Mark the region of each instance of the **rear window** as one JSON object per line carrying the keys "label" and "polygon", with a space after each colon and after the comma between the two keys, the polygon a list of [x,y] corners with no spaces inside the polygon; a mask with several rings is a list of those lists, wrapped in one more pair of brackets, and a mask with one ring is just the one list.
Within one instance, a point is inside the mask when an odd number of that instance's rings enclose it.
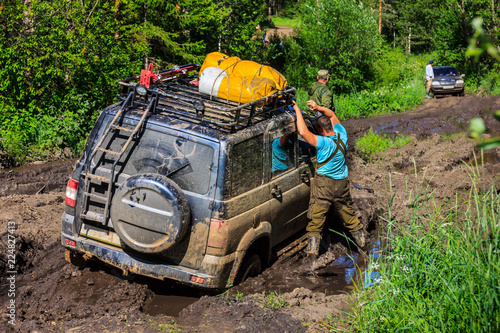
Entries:
{"label": "rear window", "polygon": [[[163,175],[173,180],[182,189],[200,194],[204,194],[208,192],[214,151],[212,147],[180,137],[167,134],[148,129],[144,132],[139,140],[134,140],[122,157],[116,169],[128,175],[151,173],[155,173]],[[124,144],[127,138],[121,138],[118,134],[111,143],[111,150],[115,151],[119,151]],[[111,169],[112,160],[106,162],[106,156],[104,156],[105,160],[101,165]],[[101,157],[101,154],[96,154],[95,160]],[[109,143],[104,144],[109,147]]]}

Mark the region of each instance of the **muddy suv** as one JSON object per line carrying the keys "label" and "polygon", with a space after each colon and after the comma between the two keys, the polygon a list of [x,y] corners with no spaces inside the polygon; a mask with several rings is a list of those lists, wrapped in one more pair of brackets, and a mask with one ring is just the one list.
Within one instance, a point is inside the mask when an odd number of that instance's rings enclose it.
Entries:
{"label": "muddy suv", "polygon": [[66,248],[66,259],[74,264],[93,257],[121,269],[125,275],[131,273],[162,279],[171,279],[204,288],[224,288],[260,272],[305,226],[311,180],[314,176],[312,162],[314,150],[298,138],[293,111],[289,107],[295,91],[294,87],[287,87],[274,95],[243,105],[201,94],[190,82],[199,65],[188,65],[159,72],[163,78],[161,83],[150,86],[134,82],[138,77],[121,80],[125,92],[118,96],[122,101],[103,109],[89,137],[81,159],[77,162],[67,186],[65,210],[62,219],[62,243]]}

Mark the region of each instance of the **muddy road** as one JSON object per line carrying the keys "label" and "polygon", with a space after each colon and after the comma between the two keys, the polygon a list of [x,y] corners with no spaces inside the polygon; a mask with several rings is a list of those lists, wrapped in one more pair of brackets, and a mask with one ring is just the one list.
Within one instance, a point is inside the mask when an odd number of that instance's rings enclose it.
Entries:
{"label": "muddy road", "polygon": [[[64,205],[64,189],[75,161],[67,160],[0,171],[0,274],[1,278],[0,301],[0,331],[25,332],[29,331],[48,332],[54,331],[81,332],[154,332],[159,331],[192,332],[320,332],[327,329],[319,323],[329,315],[342,317],[343,311],[349,311],[352,301],[349,291],[363,286],[367,255],[349,251],[344,241],[331,231],[321,249],[333,262],[320,270],[317,277],[302,275],[301,254],[276,262],[262,274],[224,292],[207,293],[171,282],[165,282],[134,276],[122,276],[120,271],[96,262],[81,269],[66,262],[60,240],[60,220]],[[474,147],[474,142],[463,133],[472,117],[483,116],[492,132],[500,135],[500,125],[485,111],[500,109],[500,97],[451,97],[428,100],[415,110],[404,113],[343,122],[348,131],[350,151],[349,155],[350,178],[354,182],[351,191],[362,221],[371,235],[368,255],[377,256],[377,236],[383,227],[383,220],[377,216],[386,214],[388,198],[394,197],[391,214],[396,221],[404,218],[404,211],[409,205],[409,189],[415,193],[425,187],[433,191],[437,201],[447,201],[458,191],[466,192],[471,186],[469,165],[480,174],[481,182],[485,187],[498,180],[500,173],[500,148],[480,155]],[[391,149],[368,160],[358,157],[353,140],[370,129],[393,136],[397,133],[412,136],[412,142],[401,149]],[[9,267],[9,235],[15,236],[16,267]],[[329,227],[339,230],[333,219]],[[328,322],[341,328],[341,321]],[[8,324],[14,318],[15,325]]]}

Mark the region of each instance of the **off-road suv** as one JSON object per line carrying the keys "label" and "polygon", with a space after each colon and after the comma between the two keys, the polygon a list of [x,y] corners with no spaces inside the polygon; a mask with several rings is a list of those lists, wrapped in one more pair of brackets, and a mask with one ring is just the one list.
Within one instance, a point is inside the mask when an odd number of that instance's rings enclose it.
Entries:
{"label": "off-road suv", "polygon": [[104,109],[93,128],[81,158],[76,164],[67,187],[65,211],[62,218],[62,243],[66,248],[66,259],[71,262],[92,257],[122,269],[125,274],[132,273],[160,279],[172,279],[205,288],[223,288],[260,272],[289,240],[295,234],[305,227],[311,181],[314,175],[312,164],[313,148],[301,141],[297,135],[294,114],[288,108],[296,90],[289,86],[274,95],[243,105],[201,94],[196,86],[190,84],[199,65],[186,65],[182,67],[161,71],[162,83],[149,86],[134,82],[138,77],[121,80],[125,92],[118,96],[122,101]]}

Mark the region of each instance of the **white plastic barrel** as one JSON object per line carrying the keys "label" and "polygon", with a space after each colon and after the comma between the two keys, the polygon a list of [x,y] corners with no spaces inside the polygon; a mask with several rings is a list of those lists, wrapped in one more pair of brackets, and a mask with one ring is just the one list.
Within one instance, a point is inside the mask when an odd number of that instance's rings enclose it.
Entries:
{"label": "white plastic barrel", "polygon": [[223,79],[228,74],[221,69],[217,67],[208,67],[203,70],[199,79],[199,92],[216,97],[218,97],[219,92],[219,88]]}

